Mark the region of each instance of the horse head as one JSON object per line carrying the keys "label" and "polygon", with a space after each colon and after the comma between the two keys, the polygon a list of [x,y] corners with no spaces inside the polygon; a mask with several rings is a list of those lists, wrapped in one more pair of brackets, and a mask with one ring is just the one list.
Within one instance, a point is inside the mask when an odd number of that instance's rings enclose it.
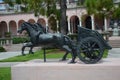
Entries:
{"label": "horse head", "polygon": [[26,24],[28,24],[28,22],[25,22],[21,24],[18,30],[18,34],[19,32],[21,34],[25,29],[26,31],[26,26],[27,28]]}

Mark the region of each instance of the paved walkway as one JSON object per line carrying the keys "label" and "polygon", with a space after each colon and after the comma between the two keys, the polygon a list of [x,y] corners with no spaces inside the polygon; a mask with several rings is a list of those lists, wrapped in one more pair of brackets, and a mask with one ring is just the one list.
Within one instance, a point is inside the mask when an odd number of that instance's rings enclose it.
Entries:
{"label": "paved walkway", "polygon": [[[21,51],[16,51],[12,52],[1,52],[0,55],[0,60],[5,59],[16,56],[21,55]],[[29,53],[27,52],[29,51],[25,51],[25,54]]]}
{"label": "paved walkway", "polygon": [[120,48],[114,48],[110,50],[109,49],[109,53],[108,58],[120,58]]}
{"label": "paved walkway", "polygon": [[[24,44],[14,44],[10,45],[2,46],[8,51],[6,52],[0,52],[0,60],[12,57],[16,56],[21,55],[21,49],[23,45]],[[24,53],[27,54],[29,50],[28,46],[27,48],[26,46]],[[35,47],[34,49],[33,47],[33,51],[35,51],[39,49],[39,47]]]}

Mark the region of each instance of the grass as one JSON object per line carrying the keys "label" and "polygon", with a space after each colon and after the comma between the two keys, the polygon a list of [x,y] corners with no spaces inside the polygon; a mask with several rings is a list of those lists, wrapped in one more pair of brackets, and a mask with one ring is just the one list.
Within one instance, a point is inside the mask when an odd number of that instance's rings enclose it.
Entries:
{"label": "grass", "polygon": [[107,58],[108,54],[108,50],[106,48],[104,51],[103,58]]}
{"label": "grass", "polygon": [[11,80],[11,68],[9,67],[0,67],[0,80]]}
{"label": "grass", "polygon": [[[42,50],[35,52],[35,54],[27,54],[26,56],[22,56],[22,55],[10,58],[2,60],[0,60],[0,62],[23,62],[28,61],[34,59],[43,59],[43,50]],[[51,50],[47,50],[46,53],[46,57],[47,59],[54,58],[62,58],[65,53],[65,52],[58,49],[49,49]],[[108,50],[105,50],[104,53],[103,58],[106,58],[108,55]],[[70,54],[66,57],[71,58],[71,55]]]}
{"label": "grass", "polygon": [[[27,54],[26,56],[22,56],[22,55],[10,58],[2,60],[0,60],[0,62],[21,62],[28,61],[34,59],[43,59],[43,50],[39,50],[41,51],[38,51],[33,54]],[[49,49],[51,50],[47,50],[46,53],[46,57],[47,59],[52,58],[62,58],[65,53],[65,52],[58,49]],[[68,57],[69,59],[71,55],[69,53]]]}

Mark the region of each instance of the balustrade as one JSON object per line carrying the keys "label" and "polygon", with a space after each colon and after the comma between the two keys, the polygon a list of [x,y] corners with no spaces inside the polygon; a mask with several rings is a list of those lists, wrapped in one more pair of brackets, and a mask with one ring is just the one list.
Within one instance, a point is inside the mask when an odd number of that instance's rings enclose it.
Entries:
{"label": "balustrade", "polygon": [[0,46],[7,45],[11,45],[13,42],[11,38],[1,38],[0,41]]}

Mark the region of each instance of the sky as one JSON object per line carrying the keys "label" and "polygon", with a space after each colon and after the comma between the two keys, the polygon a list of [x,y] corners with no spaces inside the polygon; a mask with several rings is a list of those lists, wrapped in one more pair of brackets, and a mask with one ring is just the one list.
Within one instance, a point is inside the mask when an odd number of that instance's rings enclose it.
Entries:
{"label": "sky", "polygon": [[[1,3],[0,6],[0,10],[1,10],[5,9],[5,5],[4,7]],[[2,1],[4,0],[0,0],[0,3],[4,2]]]}
{"label": "sky", "polygon": [[4,1],[2,0],[0,0],[0,3]]}

